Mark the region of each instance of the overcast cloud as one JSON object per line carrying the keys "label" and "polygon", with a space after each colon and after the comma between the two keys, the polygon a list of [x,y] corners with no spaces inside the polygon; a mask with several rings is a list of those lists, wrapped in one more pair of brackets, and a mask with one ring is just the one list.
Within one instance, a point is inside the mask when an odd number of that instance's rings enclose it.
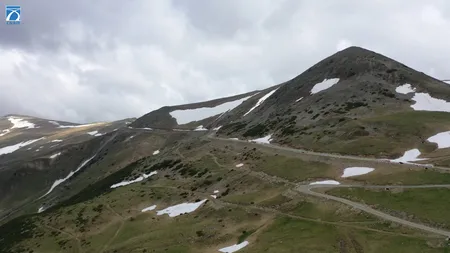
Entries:
{"label": "overcast cloud", "polygon": [[386,55],[437,78],[450,78],[450,2],[446,0],[427,1],[423,0],[394,1],[388,0],[338,0],[309,1],[291,0],[129,0],[125,1],[109,0],[38,0],[0,0],[1,14],[5,4],[20,4],[22,8],[22,25],[10,25],[0,22],[0,115],[15,113],[83,123],[93,121],[115,120],[128,117],[137,117],[162,106],[200,101],[268,87],[292,78],[323,58],[351,45],[361,46]]}

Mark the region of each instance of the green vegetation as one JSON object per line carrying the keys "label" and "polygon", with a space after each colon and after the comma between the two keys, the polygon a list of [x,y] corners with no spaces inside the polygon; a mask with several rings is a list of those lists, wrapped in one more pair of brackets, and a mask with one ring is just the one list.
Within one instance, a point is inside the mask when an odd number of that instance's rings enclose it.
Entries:
{"label": "green vegetation", "polygon": [[[322,152],[347,154],[356,155],[381,157],[379,156],[396,157],[401,156],[405,151],[414,148],[419,148],[424,152],[431,152],[437,147],[433,144],[424,141],[429,137],[439,132],[448,130],[448,126],[450,123],[450,114],[443,112],[413,111],[402,112],[387,114],[383,111],[384,115],[365,118],[341,118],[338,120],[335,118],[327,118],[297,130],[298,135],[291,133],[295,128],[292,126],[287,126],[281,131],[287,133],[285,141],[293,146],[309,149]],[[359,105],[359,103],[346,105],[351,107]]]}
{"label": "green vegetation", "polygon": [[360,202],[362,201],[367,204],[376,205],[376,209],[390,210],[396,215],[404,218],[435,225],[442,226],[446,228],[450,228],[450,217],[444,214],[450,209],[450,203],[446,200],[450,198],[450,193],[448,189],[441,189],[437,188],[433,189],[407,189],[401,191],[389,190],[381,190],[377,191],[368,189],[358,188],[338,188],[328,191],[327,193]]}
{"label": "green vegetation", "polygon": [[429,246],[427,240],[399,235],[382,233],[332,225],[294,219],[286,217],[276,218],[274,223],[257,237],[243,252],[248,253],[254,253],[264,252],[273,253],[308,252],[355,252],[360,253],[397,252],[420,252],[422,253],[443,252],[444,247],[433,247]]}
{"label": "green vegetation", "polygon": [[321,162],[307,161],[302,160],[298,158],[287,157],[279,155],[280,156],[266,156],[259,160],[255,161],[255,166],[254,170],[259,170],[264,172],[268,174],[287,179],[293,181],[301,181],[306,180],[311,178],[332,176],[335,172],[330,165]]}
{"label": "green vegetation", "polygon": [[237,244],[241,243],[246,240],[249,236],[255,232],[257,230],[244,231],[246,230],[244,230],[241,235],[240,235],[238,239]]}
{"label": "green vegetation", "polygon": [[450,173],[435,171],[431,169],[426,170],[404,170],[398,171],[392,170],[385,174],[381,173],[371,173],[364,175],[352,178],[353,181],[359,181],[364,182],[369,184],[382,185],[412,185],[435,184],[450,184]]}
{"label": "green vegetation", "polygon": [[367,213],[354,211],[350,210],[345,207],[336,206],[334,202],[317,202],[301,201],[295,205],[291,208],[283,208],[282,210],[287,212],[291,214],[307,218],[315,219],[319,219],[325,221],[350,221],[354,222],[369,221],[377,221],[377,219]]}

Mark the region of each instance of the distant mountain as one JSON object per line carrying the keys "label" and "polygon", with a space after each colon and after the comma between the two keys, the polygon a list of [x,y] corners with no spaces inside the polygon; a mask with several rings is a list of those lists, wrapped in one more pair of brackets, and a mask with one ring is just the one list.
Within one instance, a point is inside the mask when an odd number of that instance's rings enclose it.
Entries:
{"label": "distant mountain", "polygon": [[[450,181],[450,101],[450,86],[387,57],[362,48],[351,47],[324,59],[291,80],[262,90],[185,105],[166,106],[135,119],[87,124],[83,125],[22,115],[9,115],[0,118],[0,252],[237,252],[334,252],[442,252],[448,244],[450,221],[444,217],[446,192]],[[423,212],[416,207],[427,204]]]}
{"label": "distant mountain", "polygon": [[[387,57],[359,47],[349,47],[321,61],[291,80],[264,90],[205,102],[175,106],[168,106],[149,113],[136,120],[131,126],[140,127],[153,127],[169,129],[219,129],[218,135],[248,139],[270,135],[273,142],[294,147],[319,151],[361,155],[394,157],[400,155],[406,147],[417,146],[431,133],[445,129],[450,120],[445,114],[439,112],[450,112],[450,107],[440,103],[440,99],[450,102],[450,87],[445,83]],[[405,84],[411,84],[416,92],[405,94],[400,93],[395,90]],[[423,118],[423,125],[408,126],[399,124],[418,117]],[[435,124],[425,123],[434,120],[439,119]]]}

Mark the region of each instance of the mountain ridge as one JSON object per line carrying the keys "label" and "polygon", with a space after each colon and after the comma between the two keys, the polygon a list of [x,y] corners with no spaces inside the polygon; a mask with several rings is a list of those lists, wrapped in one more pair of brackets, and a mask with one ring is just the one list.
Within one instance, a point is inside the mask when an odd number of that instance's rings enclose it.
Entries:
{"label": "mountain ridge", "polygon": [[[65,126],[31,120],[27,122],[26,116],[11,116],[23,119],[0,118],[0,132],[9,129],[0,139],[0,150],[9,151],[0,157],[0,252],[213,252],[245,247],[244,252],[330,252],[371,251],[402,252],[440,252],[445,248],[450,220],[440,215],[447,207],[442,201],[447,191],[432,192],[449,186],[450,180],[450,141],[450,88],[445,84],[392,59],[362,48],[352,47],[325,58],[290,80],[265,89],[197,103],[162,107],[146,114],[132,122],[124,120],[107,123]],[[425,214],[413,205],[433,205]],[[383,196],[370,207],[358,202],[374,203],[372,196]],[[25,146],[12,151],[11,147],[21,143]],[[26,143],[37,138],[44,138],[32,143]]]}

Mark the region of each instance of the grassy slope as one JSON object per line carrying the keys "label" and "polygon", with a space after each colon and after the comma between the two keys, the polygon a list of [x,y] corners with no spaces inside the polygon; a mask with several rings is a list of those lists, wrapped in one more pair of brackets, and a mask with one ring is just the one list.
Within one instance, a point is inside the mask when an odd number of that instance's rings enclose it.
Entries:
{"label": "grassy slope", "polygon": [[331,194],[355,200],[356,201],[363,201],[368,204],[373,205],[380,209],[390,210],[396,214],[408,219],[414,220],[443,227],[450,228],[450,219],[446,214],[450,206],[446,200],[450,197],[450,192],[446,189],[410,189],[396,192],[394,191],[382,190],[376,191],[367,189],[355,188],[339,188],[328,191]]}
{"label": "grassy slope", "polygon": [[[166,163],[162,156],[143,159],[111,175],[90,187],[62,205],[30,218],[25,219],[35,226],[33,234],[17,235],[7,239],[6,245],[19,245],[37,252],[80,252],[79,247],[85,252],[215,252],[220,248],[231,245],[245,239],[250,241],[250,245],[241,252],[335,252],[400,252],[404,249],[410,252],[441,252],[442,248],[435,248],[442,240],[430,239],[415,231],[385,225],[372,216],[357,212],[339,203],[330,203],[293,194],[285,185],[264,180],[233,166],[243,159],[244,148],[220,146],[215,143],[196,144],[188,149],[180,149],[186,157],[179,163]],[[141,213],[141,209],[155,204],[159,210],[171,205],[208,198],[209,202],[193,213],[173,218],[166,216],[157,216],[154,211]],[[107,187],[111,184],[146,170],[159,170],[157,175],[143,182],[112,190]],[[292,158],[278,155],[273,164],[274,174],[282,173],[279,168],[294,168]],[[292,170],[285,176],[296,180],[303,177],[302,169],[292,174]],[[254,153],[245,162],[249,168],[260,160],[251,158]],[[220,191],[218,200],[209,196],[216,189]],[[18,225],[10,227],[9,235],[21,228]],[[273,156],[268,156],[264,152],[258,155],[267,160],[272,160]],[[324,176],[324,171],[318,170],[313,176]],[[270,174],[270,166],[264,170]]]}
{"label": "grassy slope", "polygon": [[[327,121],[311,126],[300,135],[296,135],[291,141],[293,146],[310,148],[316,151],[378,157],[382,156],[393,157],[400,156],[405,151],[414,148],[419,148],[423,151],[431,151],[435,148],[434,144],[423,143],[427,138],[439,132],[448,131],[450,123],[450,114],[442,112],[409,111],[367,118],[362,118],[354,120],[349,118],[341,123],[331,123]],[[330,124],[336,124],[336,127],[330,127]]]}

